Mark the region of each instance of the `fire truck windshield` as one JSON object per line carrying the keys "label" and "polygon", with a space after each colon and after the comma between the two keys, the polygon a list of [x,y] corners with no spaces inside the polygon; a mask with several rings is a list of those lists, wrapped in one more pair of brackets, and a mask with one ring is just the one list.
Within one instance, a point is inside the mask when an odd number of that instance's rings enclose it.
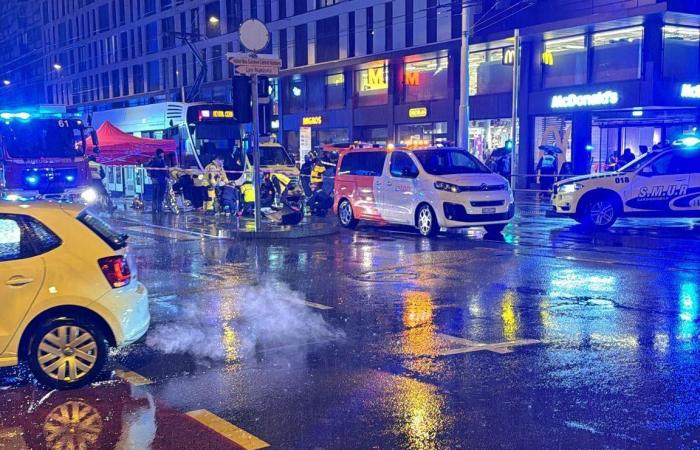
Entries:
{"label": "fire truck windshield", "polygon": [[44,157],[52,158],[63,157],[75,157],[84,155],[85,149],[85,143],[83,129],[77,120],[72,119],[44,118],[39,118],[26,121],[13,120],[9,121],[0,121],[0,136],[2,148],[10,158],[21,158],[28,159]]}

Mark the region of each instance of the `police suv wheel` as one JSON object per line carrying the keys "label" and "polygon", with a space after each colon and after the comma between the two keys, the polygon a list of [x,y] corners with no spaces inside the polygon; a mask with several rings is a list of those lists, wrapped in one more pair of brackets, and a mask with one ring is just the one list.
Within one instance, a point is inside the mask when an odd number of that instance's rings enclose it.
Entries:
{"label": "police suv wheel", "polygon": [[618,207],[615,201],[610,196],[601,196],[589,200],[584,207],[579,221],[585,226],[601,230],[610,228],[615,223],[619,216]]}

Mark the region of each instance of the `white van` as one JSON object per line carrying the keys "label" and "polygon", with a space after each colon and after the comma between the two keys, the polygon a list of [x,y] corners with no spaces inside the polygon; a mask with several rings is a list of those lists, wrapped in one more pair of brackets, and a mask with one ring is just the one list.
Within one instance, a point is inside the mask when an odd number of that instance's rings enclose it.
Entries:
{"label": "white van", "polygon": [[454,148],[427,148],[414,150],[365,148],[347,150],[340,155],[335,185],[334,210],[343,226],[354,227],[359,220],[415,226],[422,236],[433,236],[443,228],[483,227],[489,232],[501,232],[514,215],[514,197],[508,182],[501,176],[493,173],[483,164],[464,149]]}

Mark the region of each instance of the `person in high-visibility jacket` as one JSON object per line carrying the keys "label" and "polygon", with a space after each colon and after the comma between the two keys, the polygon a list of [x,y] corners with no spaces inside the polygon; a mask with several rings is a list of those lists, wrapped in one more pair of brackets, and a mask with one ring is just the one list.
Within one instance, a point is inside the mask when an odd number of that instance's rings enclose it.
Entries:
{"label": "person in high-visibility jacket", "polygon": [[310,180],[312,185],[320,185],[323,181],[323,175],[326,170],[326,168],[319,159],[317,160],[311,171]]}
{"label": "person in high-visibility jacket", "polygon": [[223,166],[223,161],[220,156],[216,156],[205,168],[204,173],[206,185],[208,186],[208,194],[204,206],[206,211],[215,211],[215,200],[217,197],[217,189],[227,184],[229,181]]}

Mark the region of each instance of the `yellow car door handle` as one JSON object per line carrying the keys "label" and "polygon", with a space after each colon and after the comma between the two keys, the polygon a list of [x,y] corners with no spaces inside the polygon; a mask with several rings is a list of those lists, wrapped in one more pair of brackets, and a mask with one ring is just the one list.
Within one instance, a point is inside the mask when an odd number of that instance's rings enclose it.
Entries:
{"label": "yellow car door handle", "polygon": [[16,276],[11,278],[5,283],[7,286],[18,287],[23,286],[30,283],[34,281],[33,279],[19,276]]}

